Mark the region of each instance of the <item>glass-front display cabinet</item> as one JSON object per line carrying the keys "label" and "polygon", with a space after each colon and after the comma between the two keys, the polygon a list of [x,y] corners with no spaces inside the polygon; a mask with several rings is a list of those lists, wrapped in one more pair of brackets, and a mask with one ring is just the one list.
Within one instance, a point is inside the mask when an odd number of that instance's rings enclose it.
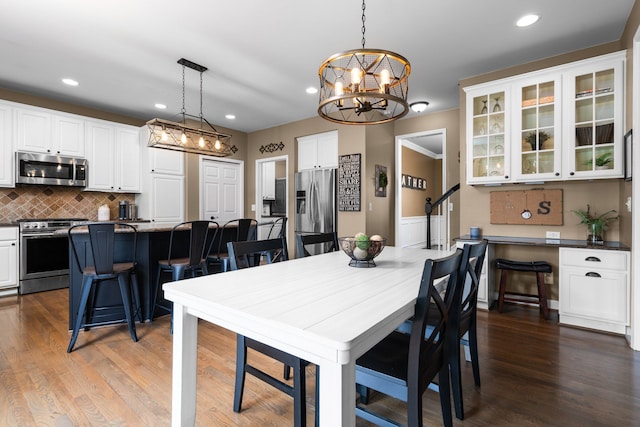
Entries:
{"label": "glass-front display cabinet", "polygon": [[571,127],[567,129],[569,135],[567,156],[568,164],[567,170],[569,179],[601,176],[612,177],[621,177],[623,172],[623,108],[623,61],[609,62],[596,67],[587,67],[575,71],[570,78],[570,90],[569,95],[572,99],[569,121]]}
{"label": "glass-front display cabinet", "polygon": [[561,95],[560,73],[554,77],[540,78],[524,82],[517,86],[515,99],[518,111],[514,116],[514,141],[512,170],[515,180],[522,181],[552,180],[561,178],[561,150],[562,146],[561,127]]}
{"label": "glass-front display cabinet", "polygon": [[467,105],[473,110],[467,125],[471,131],[471,139],[469,148],[467,167],[467,181],[477,183],[498,181],[508,179],[509,171],[509,149],[506,145],[505,135],[508,135],[508,123],[505,117],[505,112],[509,107],[505,95],[506,91],[493,91],[478,95],[468,94]]}

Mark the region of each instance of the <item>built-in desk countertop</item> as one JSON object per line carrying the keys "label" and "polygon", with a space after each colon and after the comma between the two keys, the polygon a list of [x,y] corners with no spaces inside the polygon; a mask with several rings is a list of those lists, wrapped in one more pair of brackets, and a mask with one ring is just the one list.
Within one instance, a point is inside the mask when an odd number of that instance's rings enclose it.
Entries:
{"label": "built-in desk countertop", "polygon": [[582,240],[572,239],[555,239],[537,238],[510,236],[498,236],[486,235],[482,236],[478,239],[473,238],[469,235],[463,235],[453,240],[464,242],[465,241],[477,241],[485,238],[491,244],[516,245],[530,245],[556,247],[566,247],[586,249],[611,250],[617,250],[630,251],[629,247],[619,242],[611,241],[606,241],[602,244],[594,245],[588,243],[586,239]]}

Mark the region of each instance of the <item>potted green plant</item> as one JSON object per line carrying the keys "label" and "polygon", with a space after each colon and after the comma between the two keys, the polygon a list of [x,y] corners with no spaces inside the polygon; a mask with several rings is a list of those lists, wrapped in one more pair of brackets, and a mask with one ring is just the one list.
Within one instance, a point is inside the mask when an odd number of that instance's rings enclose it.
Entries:
{"label": "potted green plant", "polygon": [[[530,132],[525,139],[526,142],[531,145],[532,150],[538,150],[542,149],[543,144],[550,138],[549,134],[543,131],[539,131],[538,133],[534,132]],[[536,136],[539,139],[536,142]]]}
{"label": "potted green plant", "polygon": [[378,187],[382,189],[386,187],[388,184],[388,178],[386,172],[382,171],[380,171],[378,175]]}
{"label": "potted green plant", "polygon": [[613,161],[612,154],[611,152],[605,152],[594,159],[590,159],[587,164],[591,165],[594,161],[595,163],[596,169],[608,169],[609,167],[608,165]]}
{"label": "potted green plant", "polygon": [[589,243],[595,244],[599,244],[603,243],[603,232],[607,229],[608,223],[618,219],[619,215],[612,216],[609,214],[616,213],[616,210],[610,210],[600,215],[596,215],[595,213],[591,213],[589,204],[585,212],[583,209],[572,210],[580,219],[582,224],[587,225],[589,234],[587,239]]}

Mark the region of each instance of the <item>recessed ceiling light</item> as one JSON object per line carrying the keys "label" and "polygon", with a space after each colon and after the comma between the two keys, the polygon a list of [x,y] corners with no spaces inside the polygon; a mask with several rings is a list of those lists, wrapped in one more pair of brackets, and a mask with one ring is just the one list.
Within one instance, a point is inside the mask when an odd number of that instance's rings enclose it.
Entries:
{"label": "recessed ceiling light", "polygon": [[154,104],[155,108],[160,109],[166,109],[167,107],[167,105],[161,103],[158,103]]}
{"label": "recessed ceiling light", "polygon": [[531,25],[535,23],[539,20],[539,16],[534,14],[528,14],[518,19],[517,23],[515,24],[519,27],[526,27]]}
{"label": "recessed ceiling light", "polygon": [[420,113],[426,109],[429,104],[429,102],[425,101],[417,101],[419,102],[414,102],[410,104],[410,108],[416,113]]}
{"label": "recessed ceiling light", "polygon": [[318,89],[314,87],[308,87],[306,90],[307,93],[310,94],[316,94],[318,91]]}
{"label": "recessed ceiling light", "polygon": [[79,84],[77,81],[70,78],[63,78],[62,81],[65,84],[71,86],[78,86]]}
{"label": "recessed ceiling light", "polygon": [[232,114],[228,114],[224,116],[228,119],[231,120],[232,120],[236,118],[236,116]]}

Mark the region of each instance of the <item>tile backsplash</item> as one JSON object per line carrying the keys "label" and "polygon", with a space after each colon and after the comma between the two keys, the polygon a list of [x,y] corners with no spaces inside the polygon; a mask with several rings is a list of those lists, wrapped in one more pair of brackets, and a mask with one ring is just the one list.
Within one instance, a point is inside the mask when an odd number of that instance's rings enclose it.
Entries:
{"label": "tile backsplash", "polygon": [[93,221],[98,220],[98,208],[104,204],[110,206],[110,219],[117,219],[119,201],[124,200],[135,204],[135,194],[129,194],[94,192],[84,191],[78,188],[34,185],[32,186],[21,186],[14,188],[0,188],[0,223],[8,223],[25,218],[86,218]]}

